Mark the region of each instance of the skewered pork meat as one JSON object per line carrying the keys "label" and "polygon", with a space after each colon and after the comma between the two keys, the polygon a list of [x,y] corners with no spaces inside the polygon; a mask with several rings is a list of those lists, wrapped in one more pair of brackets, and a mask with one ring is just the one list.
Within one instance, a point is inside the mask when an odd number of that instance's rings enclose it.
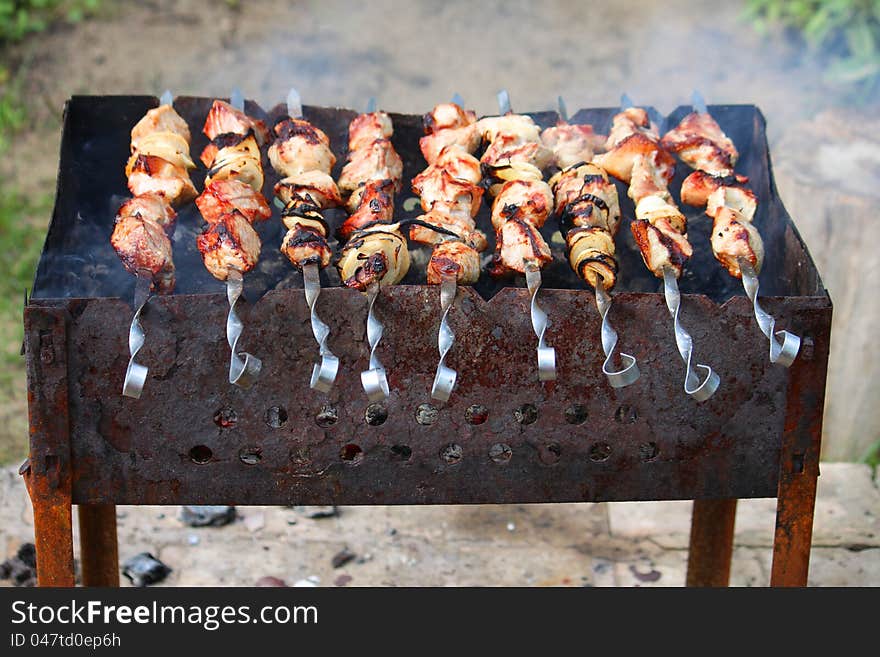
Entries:
{"label": "skewered pork meat", "polygon": [[484,184],[488,185],[487,190],[492,197],[497,196],[504,184],[509,181],[517,180],[524,181],[528,180],[539,181],[543,181],[543,176],[541,170],[531,164],[523,162],[512,162],[507,164],[495,165],[482,165],[482,169],[484,178]]}
{"label": "skewered pork meat", "polygon": [[544,146],[552,152],[552,164],[561,169],[565,169],[579,163],[591,161],[597,151],[603,148],[607,138],[603,135],[596,134],[591,125],[581,124],[570,124],[561,120],[555,126],[547,128],[541,133],[541,140]]}
{"label": "skewered pork meat", "polygon": [[733,143],[721,129],[710,113],[693,112],[684,117],[677,127],[666,133],[661,142],[666,149],[677,154],[689,166],[715,176],[728,176],[733,174],[733,169],[738,158],[738,153]]}
{"label": "skewered pork meat", "polygon": [[538,229],[542,227],[553,208],[553,196],[549,186],[544,181],[520,180],[513,180],[505,183],[501,188],[493,203],[491,218],[493,226],[496,230],[501,230],[504,222],[515,216],[520,219],[528,222]]}
{"label": "skewered pork meat", "polygon": [[308,171],[297,175],[284,178],[275,185],[274,193],[285,205],[289,203],[293,197],[297,196],[304,200],[309,200],[315,205],[323,209],[341,206],[343,202],[335,182],[331,176],[321,171]]}
{"label": "skewered pork meat", "polygon": [[241,212],[233,211],[222,216],[197,237],[197,246],[203,258],[205,266],[212,275],[219,280],[226,280],[232,268],[244,274],[254,268],[259,258],[261,247],[260,238],[247,219]]}
{"label": "skewered pork meat", "polygon": [[271,217],[272,212],[265,199],[261,194],[255,194],[252,187],[240,180],[234,179],[216,179],[206,184],[204,191],[195,201],[203,218],[210,224],[216,223],[223,215],[233,211],[238,211],[251,223],[262,221]]}
{"label": "skewered pork meat", "polygon": [[754,193],[749,188],[721,186],[707,198],[706,214],[715,219],[720,209],[726,207],[731,208],[742,214],[745,220],[751,222],[754,218],[757,208],[757,199]]}
{"label": "skewered pork meat", "polygon": [[441,284],[446,278],[453,277],[460,284],[472,285],[479,279],[480,271],[480,259],[478,250],[471,245],[464,241],[447,240],[438,244],[434,249],[427,266],[427,284]]}
{"label": "skewered pork meat", "polygon": [[174,205],[182,205],[192,200],[198,194],[186,170],[175,166],[162,158],[143,155],[139,155],[132,164],[128,178],[128,187],[131,193],[136,196],[149,193],[163,195],[168,203]]}
{"label": "skewered pork meat", "polygon": [[268,150],[269,159],[274,169],[283,177],[297,176],[309,172],[320,172],[329,175],[337,160],[330,148],[330,141],[325,133],[307,121],[301,119],[287,118],[275,125],[274,131],[276,138]]}
{"label": "skewered pork meat", "polygon": [[159,293],[166,293],[172,290],[175,284],[171,242],[168,233],[172,231],[176,213],[162,198],[155,195],[144,195],[130,200],[121,206],[117,215],[111,241],[124,266],[130,273],[138,275],[142,272],[148,272],[152,278],[153,284]]}
{"label": "skewered pork meat", "polygon": [[481,138],[476,123],[476,115],[471,110],[464,110],[455,103],[443,103],[438,105],[429,113],[423,117],[425,136],[420,139],[420,146],[423,156],[429,165],[435,164],[439,155],[447,148],[458,148],[469,154],[474,153],[480,144]]}
{"label": "skewered pork meat", "polygon": [[394,208],[394,202],[395,182],[390,179],[368,181],[359,192],[359,203],[357,208],[339,228],[337,233],[341,240],[348,240],[354,232],[365,228],[373,224],[380,223],[387,224],[392,222]]}
{"label": "skewered pork meat", "polygon": [[763,265],[764,251],[763,242],[757,230],[745,216],[733,208],[727,207],[720,207],[714,219],[711,241],[713,252],[716,258],[727,270],[730,275],[737,278],[742,277],[739,261],[740,258],[748,261],[758,273]]}
{"label": "skewered pork meat", "polygon": [[402,162],[390,140],[386,139],[376,139],[359,149],[350,152],[349,160],[343,168],[338,181],[338,188],[346,195],[350,194],[360,185],[369,181],[390,179],[394,181],[396,191],[399,191],[403,168]]}
{"label": "skewered pork meat", "polygon": [[192,140],[187,122],[168,104],[164,104],[156,108],[149,110],[145,115],[131,130],[131,145],[134,150],[141,139],[157,132],[170,132],[178,135],[188,143]]}
{"label": "skewered pork meat", "polygon": [[529,116],[509,113],[504,115],[484,118],[477,122],[477,128],[481,136],[489,144],[480,160],[483,164],[494,166],[516,162],[531,164],[540,170],[549,165],[552,160],[552,152],[541,142],[540,129]]}
{"label": "skewered pork meat", "polygon": [[737,174],[729,176],[714,176],[703,171],[696,170],[685,178],[681,186],[680,194],[682,202],[688,205],[701,207],[705,206],[710,195],[721,186],[741,186],[748,183],[748,177]]}
{"label": "skewered pork meat", "polygon": [[269,132],[263,121],[254,119],[226,102],[219,100],[215,100],[212,105],[203,128],[204,134],[212,141],[222,135],[231,134],[246,135],[250,132],[254,133],[260,146],[268,142]]}

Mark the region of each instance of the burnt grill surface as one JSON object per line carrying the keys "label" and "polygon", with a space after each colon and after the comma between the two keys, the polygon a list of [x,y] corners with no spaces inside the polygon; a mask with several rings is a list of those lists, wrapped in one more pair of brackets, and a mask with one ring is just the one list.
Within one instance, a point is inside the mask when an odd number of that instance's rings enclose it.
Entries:
{"label": "burnt grill surface", "polygon": [[[78,96],[68,101],[55,212],[36,274],[32,295],[34,299],[112,297],[131,298],[135,279],[123,268],[109,242],[117,208],[128,195],[123,168],[129,152],[130,129],[158,100],[148,96]],[[819,293],[819,278],[800,288],[791,271],[785,268],[785,234],[790,225],[772,185],[762,114],[753,105],[711,106],[713,115],[742,153],[736,170],[749,176],[760,201],[755,223],[765,240],[766,258],[761,277],[762,293],[771,296],[809,295]],[[709,240],[712,220],[697,209],[681,205],[689,220],[689,236],[695,251],[679,283],[683,293],[702,293],[717,302],[743,293],[739,280],[731,278],[713,257]],[[175,294],[218,293],[225,288],[205,270],[194,240],[205,224],[193,202],[180,209],[173,242],[177,279]],[[273,205],[273,218],[256,226],[264,243],[258,267],[245,277],[247,298],[255,301],[269,290],[302,286],[301,277],[278,250],[284,233],[279,209]],[[658,292],[662,283],[645,269],[628,227],[635,210],[624,184],[616,180],[624,216],[616,241],[620,263],[617,291]],[[421,116],[391,113],[395,129],[393,141],[404,162],[404,191],[397,196],[396,218],[413,218],[421,209],[404,210],[404,202],[413,197],[408,182],[426,166],[417,143],[423,132]],[[304,116],[327,133],[338,159],[333,175],[337,177],[347,157],[347,129],[355,111],[305,106]],[[192,129],[192,153],[197,156],[208,142],[201,129],[213,99],[180,96],[174,105]],[[562,243],[552,245],[555,259],[544,271],[545,288],[578,289],[585,287],[568,266]],[[579,110],[570,121],[592,124],[597,131],[607,133],[615,108]],[[403,284],[424,284],[428,248],[413,248],[413,265]],[[484,273],[475,288],[486,300],[506,286],[524,286],[522,279],[494,280]],[[490,239],[489,255],[495,244],[488,203],[483,203],[476,222]],[[272,124],[286,112],[280,105],[267,112],[249,100],[246,110]],[[264,156],[266,178],[264,193],[269,200],[278,177]],[[690,109],[682,107],[665,118],[651,110],[657,121],[671,127]],[[691,170],[679,162],[671,189],[676,200],[681,181]],[[554,112],[530,113],[541,126],[550,126],[558,119]],[[322,271],[323,285],[339,285],[338,275],[332,267]],[[813,267],[803,246],[792,244],[797,262]],[[331,210],[325,216],[334,229],[344,218],[343,210]],[[194,170],[192,177],[197,188],[202,189],[206,169]],[[549,240],[559,223],[552,217],[542,231]]]}

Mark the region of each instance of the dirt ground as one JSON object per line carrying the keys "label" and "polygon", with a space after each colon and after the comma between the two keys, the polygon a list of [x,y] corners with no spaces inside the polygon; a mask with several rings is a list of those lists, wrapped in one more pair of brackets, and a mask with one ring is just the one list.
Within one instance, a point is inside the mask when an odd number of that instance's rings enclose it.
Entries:
{"label": "dirt ground", "polygon": [[[0,173],[27,193],[53,189],[59,142],[60,111],[71,94],[159,93],[168,87],[178,94],[226,96],[234,85],[265,106],[279,102],[294,84],[307,104],[361,107],[374,95],[385,110],[421,112],[457,91],[481,114],[494,111],[496,90],[507,87],[517,110],[551,109],[561,93],[570,108],[617,105],[621,93],[666,112],[687,101],[696,87],[712,102],[756,103],[765,113],[783,199],[795,201],[804,215],[795,217],[819,261],[830,262],[826,204],[821,187],[826,172],[820,168],[803,183],[803,155],[817,157],[812,145],[818,138],[834,153],[841,139],[858,142],[865,134],[819,134],[809,130],[810,121],[823,111],[839,117],[832,93],[822,84],[820,72],[802,58],[799,49],[781,40],[765,41],[739,20],[741,3],[628,1],[609,3],[547,2],[539,4],[523,2],[283,2],[277,1],[229,3],[159,0],[111,6],[101,17],[33,39],[16,53],[23,61],[30,127],[17,137]],[[874,299],[856,299],[847,306],[847,321],[836,323],[825,456],[836,459],[855,459],[878,437],[877,384],[851,383],[841,365],[843,350],[865,356],[868,369],[874,367],[868,321],[876,311]],[[10,461],[25,452],[26,432],[24,383],[22,378],[0,411],[0,460]],[[877,193],[877,184],[843,191],[843,199],[866,217]],[[869,177],[879,171],[878,149],[858,151]],[[832,290],[850,288],[854,269],[826,282]],[[842,125],[853,125],[871,113],[869,108],[852,110]],[[32,219],[45,226],[48,216]]]}

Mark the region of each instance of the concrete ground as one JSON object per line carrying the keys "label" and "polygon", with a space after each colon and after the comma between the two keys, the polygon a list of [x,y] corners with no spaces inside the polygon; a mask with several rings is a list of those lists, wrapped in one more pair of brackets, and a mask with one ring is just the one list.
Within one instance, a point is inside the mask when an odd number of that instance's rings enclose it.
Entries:
{"label": "concrete ground", "polygon": [[[278,507],[240,507],[235,523],[219,528],[190,528],[179,522],[180,507],[118,507],[120,561],[147,550],[174,570],[162,586],[248,586],[269,575],[292,585],[349,586],[682,586],[685,580],[691,502],[640,503],[418,507],[340,507],[338,517],[309,519],[295,509]],[[809,585],[814,586],[880,586],[880,490],[870,468],[862,465],[823,464],[816,512]],[[776,500],[766,499],[739,502],[731,580],[733,586],[765,586],[769,579]],[[22,542],[33,540],[32,513],[15,467],[0,470],[0,548],[0,555],[12,556]],[[332,558],[346,549],[356,556],[342,567],[333,568]]]}

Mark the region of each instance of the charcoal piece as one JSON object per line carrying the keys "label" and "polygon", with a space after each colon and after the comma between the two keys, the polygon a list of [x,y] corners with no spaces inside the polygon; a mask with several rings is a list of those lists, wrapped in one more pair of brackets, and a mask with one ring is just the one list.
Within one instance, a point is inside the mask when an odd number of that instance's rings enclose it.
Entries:
{"label": "charcoal piece", "polygon": [[319,519],[333,517],[340,515],[336,506],[293,506],[292,508],[295,513],[309,519]]}
{"label": "charcoal piece", "polygon": [[162,582],[173,570],[149,553],[143,552],[127,560],[123,565],[122,574],[129,579],[134,586],[141,587]]}
{"label": "charcoal piece", "polygon": [[346,547],[332,557],[331,562],[333,568],[336,569],[340,568],[347,564],[356,558],[356,554],[352,552]]}
{"label": "charcoal piece", "polygon": [[236,517],[235,506],[207,505],[193,505],[191,506],[182,506],[181,511],[180,520],[185,524],[192,527],[203,527],[207,526],[218,527],[233,523]]}

